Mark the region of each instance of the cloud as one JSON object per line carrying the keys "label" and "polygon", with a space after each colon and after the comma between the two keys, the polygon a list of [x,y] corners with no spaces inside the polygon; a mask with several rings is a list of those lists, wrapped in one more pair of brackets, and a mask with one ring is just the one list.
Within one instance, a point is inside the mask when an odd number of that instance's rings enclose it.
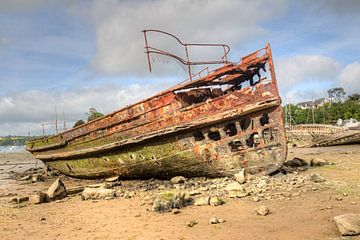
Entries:
{"label": "cloud", "polygon": [[[154,85],[146,85],[132,84],[134,85],[123,86],[111,85],[99,87],[80,88],[67,91],[67,92],[31,90],[9,94],[0,98],[0,135],[6,135],[13,130],[17,134],[26,134],[30,129],[35,134],[40,134],[40,123],[45,123],[54,122],[55,118],[55,105],[58,113],[58,119],[63,119],[63,111],[67,120],[72,124],[75,120],[87,118],[85,114],[90,107],[94,107],[99,111],[105,113],[109,113],[136,101],[147,97],[153,94],[157,91],[158,86]],[[24,126],[30,126],[35,127],[26,129]],[[54,126],[52,126],[50,131],[54,132]]]}
{"label": "cloud", "polygon": [[[144,40],[141,31],[146,28],[160,29],[173,33],[185,42],[223,42],[233,46],[239,46],[246,41],[266,34],[266,30],[261,26],[262,22],[282,14],[287,5],[286,0],[267,1],[263,0],[247,1],[216,1],[204,0],[196,1],[188,0],[178,1],[166,0],[144,1],[115,1],[99,0],[94,2],[93,11],[93,17],[96,30],[96,53],[91,65],[100,72],[108,74],[133,73],[141,74],[147,71],[146,60],[144,53]],[[167,41],[161,38],[148,39],[152,42],[176,53],[180,52],[173,41]],[[161,66],[156,65],[156,72],[161,72]],[[171,72],[175,69],[170,66],[166,66]],[[191,55],[191,59],[200,57]]]}
{"label": "cloud", "polygon": [[31,10],[36,8],[46,3],[46,0],[4,0],[0,1],[0,11],[16,11]]}
{"label": "cloud", "polygon": [[309,83],[315,81],[319,81],[328,82],[335,81],[341,67],[339,63],[335,60],[329,57],[318,55],[300,55],[287,58],[281,58],[277,60],[275,65],[280,89],[282,89],[284,92],[299,84],[304,84]]}
{"label": "cloud", "polygon": [[358,62],[354,62],[350,64],[349,64],[344,68],[340,74],[339,78],[340,82],[340,86],[344,87],[345,91],[349,94],[354,93],[360,93],[360,63]]}

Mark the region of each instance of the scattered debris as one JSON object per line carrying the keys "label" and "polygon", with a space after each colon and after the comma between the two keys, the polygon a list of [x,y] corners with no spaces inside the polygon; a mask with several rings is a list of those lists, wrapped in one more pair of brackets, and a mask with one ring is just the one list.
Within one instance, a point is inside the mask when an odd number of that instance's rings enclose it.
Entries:
{"label": "scattered debris", "polygon": [[248,196],[249,194],[242,185],[237,182],[235,182],[228,184],[225,188],[225,189],[228,193],[230,198],[240,198]]}
{"label": "scattered debris", "polygon": [[337,227],[342,236],[350,236],[359,235],[360,233],[360,214],[356,214],[350,213],[349,214],[345,214],[334,217],[334,220]]}
{"label": "scattered debris", "polygon": [[246,176],[245,169],[242,169],[239,173],[235,174],[234,175],[235,180],[239,183],[242,184],[246,182]]}
{"label": "scattered debris", "polygon": [[310,164],[312,166],[322,166],[329,165],[329,162],[326,160],[318,157],[316,158],[311,159]]}
{"label": "scattered debris", "polygon": [[105,179],[107,183],[108,182],[115,182],[119,180],[119,176],[113,176],[115,177],[110,177]]}
{"label": "scattered debris", "polygon": [[11,199],[10,203],[17,203],[17,204],[29,201],[29,197],[27,196],[23,197],[15,197]]}
{"label": "scattered debris", "polygon": [[172,213],[174,214],[178,214],[181,213],[180,209],[172,209]]}
{"label": "scattered debris", "polygon": [[170,179],[171,183],[176,184],[180,184],[185,182],[186,180],[186,178],[182,176],[177,176]]}
{"label": "scattered debris", "polygon": [[189,204],[190,204],[191,200],[189,195],[183,192],[173,190],[171,191],[166,191],[159,194],[155,200],[153,204],[153,211],[158,212],[168,212],[175,208],[179,209]]}
{"label": "scattered debris", "polygon": [[38,204],[46,202],[47,198],[47,194],[43,192],[39,191],[40,192],[33,193],[29,195],[29,204]]}
{"label": "scattered debris", "polygon": [[81,199],[83,200],[87,200],[106,199],[111,199],[115,197],[116,195],[116,191],[112,189],[100,188],[92,188],[86,187],[83,191],[81,195]]}
{"label": "scattered debris", "polygon": [[270,212],[269,208],[263,205],[260,206],[256,208],[255,209],[256,214],[258,215],[265,216],[269,214],[270,214]]}
{"label": "scattered debris", "polygon": [[311,173],[310,178],[311,181],[315,183],[318,183],[325,182],[325,180],[320,174],[316,173]]}
{"label": "scattered debris", "polygon": [[215,196],[213,197],[211,197],[209,201],[209,204],[212,206],[218,206],[223,204],[224,203],[223,199],[219,198],[221,197]]}
{"label": "scattered debris", "polygon": [[205,206],[209,205],[210,201],[210,197],[206,196],[208,197],[200,197],[195,199],[194,201],[194,205],[197,206]]}
{"label": "scattered debris", "polygon": [[58,178],[49,188],[47,192],[48,200],[56,200],[64,198],[67,194],[67,192],[64,183]]}
{"label": "scattered debris", "polygon": [[188,227],[192,227],[198,224],[198,222],[194,220],[192,220],[188,222],[187,225]]}

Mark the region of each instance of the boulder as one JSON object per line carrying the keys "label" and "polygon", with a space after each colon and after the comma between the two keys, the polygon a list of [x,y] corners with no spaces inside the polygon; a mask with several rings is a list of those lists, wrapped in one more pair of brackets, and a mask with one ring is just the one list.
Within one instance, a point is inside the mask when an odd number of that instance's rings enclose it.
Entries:
{"label": "boulder", "polygon": [[171,178],[171,180],[170,180],[172,184],[177,184],[184,183],[186,180],[186,178],[182,176],[178,176]]}
{"label": "boulder", "polygon": [[49,188],[47,192],[48,201],[49,200],[56,200],[64,198],[67,194],[66,188],[63,182],[62,182],[59,177]]}
{"label": "boulder", "polygon": [[210,199],[210,197],[206,196],[208,197],[200,197],[195,199],[194,201],[194,205],[197,206],[205,206],[209,205]]}
{"label": "boulder", "polygon": [[234,177],[237,182],[241,184],[245,183],[246,181],[246,176],[245,169],[243,169],[238,173],[234,174]]}
{"label": "boulder", "polygon": [[240,198],[248,196],[249,194],[242,185],[237,182],[235,182],[228,184],[225,188],[225,189],[228,193],[230,198]]}
{"label": "boulder", "polygon": [[256,208],[255,209],[256,214],[258,215],[265,216],[269,214],[270,212],[269,208],[263,205],[260,206]]}
{"label": "boulder", "polygon": [[355,214],[351,213],[349,214],[345,214],[334,217],[334,220],[337,227],[342,236],[350,236],[359,235],[360,233],[360,214]]}
{"label": "boulder", "polygon": [[115,190],[111,189],[97,188],[85,188],[83,192],[82,191],[81,199],[83,200],[87,200],[92,199],[90,200],[103,199],[110,199],[114,198],[116,194]]}
{"label": "boulder", "polygon": [[38,204],[46,202],[47,196],[47,194],[43,192],[35,192],[37,193],[33,193],[29,195],[29,203],[32,204]]}
{"label": "boulder", "polygon": [[152,209],[156,212],[168,212],[175,208],[179,209],[190,204],[191,199],[189,199],[189,195],[183,192],[178,191],[174,190],[169,190],[171,191],[166,191],[159,194],[154,201]]}
{"label": "boulder", "polygon": [[313,183],[317,183],[324,182],[325,180],[320,174],[316,173],[311,173],[310,177],[310,181],[315,182]]}

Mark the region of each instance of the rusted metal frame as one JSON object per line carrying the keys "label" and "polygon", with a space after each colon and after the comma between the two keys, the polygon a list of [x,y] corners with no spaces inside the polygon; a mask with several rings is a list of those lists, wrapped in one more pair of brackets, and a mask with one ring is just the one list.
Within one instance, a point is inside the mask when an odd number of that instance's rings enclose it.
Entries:
{"label": "rusted metal frame", "polygon": [[150,73],[152,71],[150,57],[149,48],[147,38],[146,33],[147,32],[143,31],[145,43],[145,47],[146,51],[145,51],[147,55],[147,58],[149,70]]}
{"label": "rusted metal frame", "polygon": [[[227,54],[229,53],[230,49],[229,45],[223,44],[209,44],[205,43],[205,44],[184,43],[178,38],[174,35],[164,31],[153,29],[142,30],[143,34],[144,32],[145,44],[145,52],[147,55],[150,73],[151,71],[151,67],[149,54],[153,53],[154,54],[159,54],[174,58],[175,59],[181,62],[182,64],[187,65],[190,81],[192,81],[192,78],[191,65],[215,64],[230,64],[227,60]],[[186,59],[187,60],[185,60],[180,57],[165,51],[151,47],[148,45],[147,36],[147,32],[154,32],[164,34],[169,36],[177,40],[179,44],[183,46],[185,51]],[[221,57],[221,61],[197,61],[191,62],[190,59],[189,54],[188,47],[222,47],[224,51],[224,55],[222,56]]]}
{"label": "rusted metal frame", "polygon": [[55,159],[73,157],[80,156],[86,154],[99,152],[112,149],[113,148],[139,142],[158,136],[162,136],[169,133],[173,133],[175,129],[177,131],[184,130],[188,130],[196,126],[196,128],[210,124],[215,124],[219,122],[223,121],[227,119],[231,119],[237,116],[241,116],[273,107],[279,105],[279,101],[278,98],[274,98],[271,102],[269,98],[263,103],[258,103],[254,105],[249,106],[245,108],[233,109],[223,112],[217,114],[212,116],[209,122],[209,118],[205,118],[199,121],[198,118],[195,122],[190,122],[179,125],[173,126],[155,131],[143,134],[142,137],[135,137],[123,140],[113,143],[102,146],[79,150],[63,153],[59,153],[46,155],[42,154],[37,155],[37,158],[42,159]]}

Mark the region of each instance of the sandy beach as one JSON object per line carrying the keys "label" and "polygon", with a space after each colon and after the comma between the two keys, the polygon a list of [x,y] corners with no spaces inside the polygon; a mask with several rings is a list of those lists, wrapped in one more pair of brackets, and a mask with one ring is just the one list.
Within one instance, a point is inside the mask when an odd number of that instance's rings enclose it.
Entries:
{"label": "sandy beach", "polygon": [[[289,148],[289,159],[296,157],[307,160],[318,158],[328,161],[331,165],[312,167],[307,170],[296,173],[297,179],[312,173],[319,173],[327,181],[306,186],[294,187],[287,196],[275,197],[255,201],[253,197],[235,198],[230,198],[223,196],[225,203],[220,206],[189,206],[182,208],[178,214],[169,213],[159,213],[152,211],[152,201],[149,197],[157,194],[163,190],[162,184],[169,184],[156,180],[151,180],[159,185],[158,189],[142,188],[135,190],[129,186],[142,185],[141,181],[121,181],[122,186],[117,187],[117,191],[131,192],[130,196],[125,194],[121,197],[108,200],[92,200],[82,201],[79,194],[69,196],[61,200],[36,205],[8,203],[15,196],[23,196],[37,190],[45,191],[57,177],[49,178],[42,182],[33,183],[16,181],[11,178],[15,174],[9,171],[20,172],[29,167],[42,166],[27,153],[12,153],[0,154],[1,162],[0,205],[0,239],[184,239],[342,239],[334,223],[333,217],[345,213],[360,213],[360,149],[359,145],[344,146],[323,148]],[[61,176],[66,186],[80,186],[100,182],[79,180]],[[266,205],[272,212],[266,216],[261,216],[254,214],[254,209],[261,205]],[[226,221],[219,224],[210,224],[209,220],[213,215]],[[187,226],[188,221],[195,221],[199,223],[192,227]],[[210,194],[212,190],[205,190],[200,196]],[[186,184],[181,189],[190,191]]]}

